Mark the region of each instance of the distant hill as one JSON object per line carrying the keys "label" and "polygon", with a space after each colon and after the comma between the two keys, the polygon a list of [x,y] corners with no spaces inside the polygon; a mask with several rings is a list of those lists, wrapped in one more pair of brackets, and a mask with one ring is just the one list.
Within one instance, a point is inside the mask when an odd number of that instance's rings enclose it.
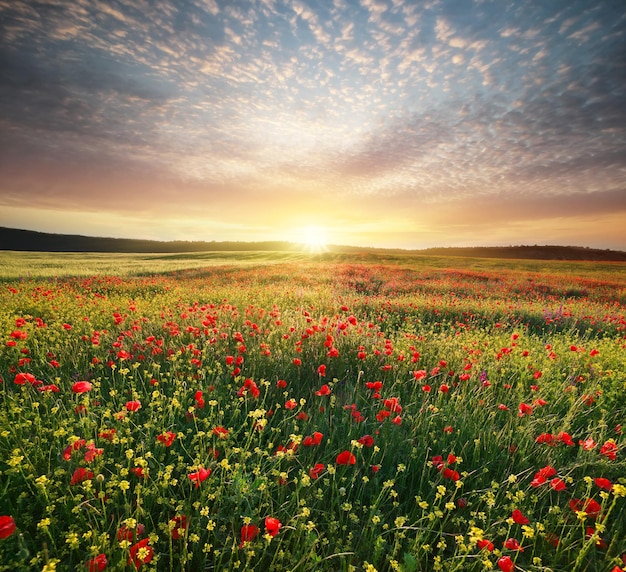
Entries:
{"label": "distant hill", "polygon": [[449,256],[520,259],[585,261],[626,261],[626,252],[611,250],[606,250],[572,246],[535,246],[528,246],[482,247],[469,247],[431,248],[419,251],[423,254]]}
{"label": "distant hill", "polygon": [[[165,253],[177,253],[211,251],[299,251],[302,247],[298,244],[282,241],[241,242],[237,241],[165,241],[96,237],[77,235],[55,234],[0,227],[0,250],[54,252]],[[387,249],[332,245],[328,247],[329,251],[351,253],[368,252],[489,258],[552,260],[626,261],[626,252],[567,246],[536,246],[470,247],[457,248],[452,247],[417,250]]]}

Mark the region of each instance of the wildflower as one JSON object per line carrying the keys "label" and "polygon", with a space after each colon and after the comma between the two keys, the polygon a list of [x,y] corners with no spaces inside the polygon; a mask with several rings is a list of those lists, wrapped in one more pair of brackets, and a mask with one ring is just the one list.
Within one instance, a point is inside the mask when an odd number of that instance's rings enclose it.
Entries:
{"label": "wildflower", "polygon": [[327,396],[331,394],[331,390],[327,384],[324,384],[319,390],[314,393],[318,396]]}
{"label": "wildflower", "polygon": [[374,440],[372,436],[368,435],[365,435],[360,438],[356,441],[365,447],[372,447],[374,444]]}
{"label": "wildflower", "polygon": [[306,436],[303,440],[302,442],[303,446],[316,446],[320,444],[324,435],[320,432],[314,432],[313,436]]}
{"label": "wildflower", "polygon": [[5,539],[12,535],[16,529],[16,524],[12,516],[2,515],[4,516],[0,516],[0,539]]}
{"label": "wildflower", "polygon": [[74,472],[71,478],[70,483],[72,486],[87,480],[91,480],[93,478],[94,474],[90,471],[82,467],[78,467]]}
{"label": "wildflower", "polygon": [[24,385],[28,383],[34,386],[42,385],[43,383],[35,378],[34,374],[26,373],[17,373],[14,379],[14,383],[18,385]]}
{"label": "wildflower", "polygon": [[461,478],[458,472],[449,468],[450,467],[446,467],[443,471],[442,473],[444,478],[445,478],[449,479],[453,481],[457,481]]}
{"label": "wildflower", "polygon": [[59,387],[55,384],[51,384],[47,385],[41,385],[37,387],[37,390],[41,392],[50,392],[59,393],[60,391]]}
{"label": "wildflower", "polygon": [[600,454],[606,457],[611,460],[616,460],[616,456],[619,449],[614,440],[612,439],[607,440],[602,446],[600,450]]}
{"label": "wildflower", "polygon": [[292,398],[285,403],[285,407],[287,410],[291,410],[297,407],[297,404],[296,400]]}
{"label": "wildflower", "polygon": [[191,481],[195,483],[196,488],[199,488],[201,482],[205,480],[209,477],[212,471],[211,469],[206,469],[201,466],[198,470],[189,474],[188,477]]}
{"label": "wildflower", "polygon": [[167,447],[171,446],[176,437],[176,433],[170,431],[164,433],[157,436],[157,440]]}
{"label": "wildflower", "polygon": [[385,399],[383,402],[384,407],[389,411],[395,413],[402,413],[402,407],[399,403],[398,398],[392,397],[393,398]]}
{"label": "wildflower", "polygon": [[559,492],[567,489],[565,482],[561,479],[559,478],[555,478],[550,481],[550,484],[551,488]]}
{"label": "wildflower", "polygon": [[246,379],[243,386],[239,390],[237,394],[238,397],[241,397],[248,392],[254,399],[258,398],[260,394],[260,390],[258,388],[257,384],[251,379]]}
{"label": "wildflower", "polygon": [[601,505],[594,499],[589,498],[583,501],[581,499],[573,498],[569,503],[570,509],[578,514],[579,513],[583,513],[587,516],[594,520],[598,518],[600,514],[601,509]]}
{"label": "wildflower", "polygon": [[139,569],[140,565],[149,563],[153,559],[154,552],[151,546],[149,546],[149,538],[145,538],[130,547],[130,557],[127,563],[135,565],[135,569]]}
{"label": "wildflower", "polygon": [[512,513],[511,517],[515,523],[522,525],[526,525],[530,523],[529,519],[525,516],[523,514],[519,509],[515,509]]}
{"label": "wildflower", "polygon": [[216,426],[212,431],[214,435],[218,436],[220,439],[224,439],[228,436],[229,432],[227,429],[221,426]]}
{"label": "wildflower", "polygon": [[486,539],[481,539],[477,541],[477,545],[480,550],[484,549],[490,552],[494,551],[494,546],[492,542]]}
{"label": "wildflower", "polygon": [[349,451],[343,451],[338,455],[336,459],[336,463],[340,465],[354,465],[356,462],[356,457]]}
{"label": "wildflower", "polygon": [[521,403],[519,406],[519,410],[518,415],[519,417],[523,417],[525,415],[531,415],[533,411],[533,410],[532,406],[525,403]]}
{"label": "wildflower", "polygon": [[183,536],[187,530],[189,525],[187,521],[187,517],[184,515],[176,516],[169,521],[170,525],[172,539],[177,540]]}
{"label": "wildflower", "polygon": [[85,566],[89,572],[97,572],[101,571],[105,569],[107,565],[107,559],[105,554],[101,553],[87,561],[85,564]]}
{"label": "wildflower", "polygon": [[594,449],[597,445],[597,443],[593,440],[594,439],[590,437],[584,440],[579,440],[579,444],[583,449],[588,451]]}
{"label": "wildflower", "polygon": [[265,522],[265,528],[268,534],[273,537],[277,535],[279,531],[282,526],[282,524],[279,519],[272,517],[266,517]]}
{"label": "wildflower", "polygon": [[515,565],[509,556],[503,556],[498,559],[497,564],[502,572],[511,572],[515,569]]}
{"label": "wildflower", "polygon": [[125,405],[126,410],[131,412],[135,412],[139,410],[141,407],[141,403],[138,399],[133,401],[128,401]]}
{"label": "wildflower", "polygon": [[518,540],[514,538],[509,538],[504,542],[503,546],[508,549],[511,550],[519,551],[523,552],[524,548],[520,545]]}
{"label": "wildflower", "polygon": [[195,403],[196,401],[195,407],[199,409],[200,409],[204,408],[205,404],[202,391],[200,390],[199,390],[195,392],[194,397]]}
{"label": "wildflower", "polygon": [[310,469],[308,473],[311,479],[317,479],[321,473],[326,469],[325,465],[321,463],[317,463],[315,466]]}
{"label": "wildflower", "polygon": [[77,381],[79,382],[75,382],[72,386],[72,391],[77,394],[87,393],[88,392],[92,389],[92,385],[90,382],[86,381]]}
{"label": "wildflower", "polygon": [[320,377],[322,377],[326,375],[326,365],[322,364],[317,368],[317,372]]}
{"label": "wildflower", "polygon": [[259,533],[259,529],[256,525],[252,524],[245,524],[241,529],[240,533],[241,541],[239,547],[242,548],[246,542],[252,541]]}
{"label": "wildflower", "polygon": [[597,486],[602,489],[609,491],[611,490],[613,485],[612,484],[610,480],[605,478],[595,478],[594,481],[596,485]]}

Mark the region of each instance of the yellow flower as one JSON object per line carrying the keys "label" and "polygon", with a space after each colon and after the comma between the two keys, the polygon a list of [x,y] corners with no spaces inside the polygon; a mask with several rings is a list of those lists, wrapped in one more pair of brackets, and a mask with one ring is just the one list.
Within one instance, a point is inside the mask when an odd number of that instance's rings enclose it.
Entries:
{"label": "yellow flower", "polygon": [[613,494],[617,497],[626,497],[626,486],[625,486],[621,484],[614,484],[612,488]]}

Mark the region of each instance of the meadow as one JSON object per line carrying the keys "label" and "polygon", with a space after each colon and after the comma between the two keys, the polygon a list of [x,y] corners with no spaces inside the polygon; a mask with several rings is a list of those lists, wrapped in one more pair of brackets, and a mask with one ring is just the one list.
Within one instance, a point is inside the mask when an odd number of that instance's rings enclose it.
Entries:
{"label": "meadow", "polygon": [[186,255],[72,255],[0,252],[0,571],[245,570],[282,571],[441,571],[616,572],[626,569],[626,311],[626,266],[622,263],[515,261],[375,254],[201,253]]}

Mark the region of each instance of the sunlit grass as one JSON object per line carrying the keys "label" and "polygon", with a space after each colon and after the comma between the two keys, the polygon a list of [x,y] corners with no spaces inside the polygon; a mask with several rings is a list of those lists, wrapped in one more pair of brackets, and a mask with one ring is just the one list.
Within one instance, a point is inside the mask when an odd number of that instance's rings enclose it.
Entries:
{"label": "sunlit grass", "polygon": [[265,253],[166,255],[2,255],[4,279],[0,290],[0,570],[133,570],[136,562],[141,570],[344,570],[461,571],[502,570],[604,572],[622,566],[626,547],[624,438],[626,361],[623,267],[487,261],[367,254],[356,258],[331,252],[320,255]]}

